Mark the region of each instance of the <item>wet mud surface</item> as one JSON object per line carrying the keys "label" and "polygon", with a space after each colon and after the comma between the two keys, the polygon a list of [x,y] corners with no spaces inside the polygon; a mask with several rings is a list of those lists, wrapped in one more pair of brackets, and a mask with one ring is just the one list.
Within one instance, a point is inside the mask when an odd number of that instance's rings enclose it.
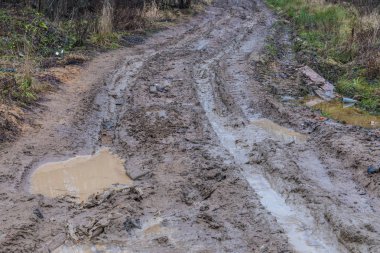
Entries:
{"label": "wet mud surface", "polygon": [[[0,252],[174,252],[379,252],[380,210],[379,175],[366,175],[366,167],[375,162],[380,153],[378,129],[366,130],[329,121],[319,121],[317,113],[304,106],[290,102],[281,102],[280,95],[296,96],[301,88],[294,71],[298,67],[290,48],[288,31],[276,28],[277,19],[261,1],[246,0],[232,1],[218,0],[201,14],[188,21],[156,34],[139,45],[103,55],[93,61],[74,79],[66,83],[59,94],[51,94],[38,114],[39,128],[29,130],[15,142],[4,144],[0,151]],[[47,185],[43,176],[37,183],[36,175],[53,164],[62,174],[62,165],[70,164],[69,172],[80,158],[96,158],[98,150],[108,149],[118,165],[123,160],[124,175],[119,175],[118,180],[129,178],[133,183],[112,180],[94,191],[78,198],[77,192],[62,197],[41,189],[34,195],[30,184]],[[265,67],[260,59],[264,54],[268,36],[277,36],[283,53]],[[88,184],[96,173],[84,172],[80,180],[82,186]],[[103,172],[113,166],[96,162],[94,166]]]}

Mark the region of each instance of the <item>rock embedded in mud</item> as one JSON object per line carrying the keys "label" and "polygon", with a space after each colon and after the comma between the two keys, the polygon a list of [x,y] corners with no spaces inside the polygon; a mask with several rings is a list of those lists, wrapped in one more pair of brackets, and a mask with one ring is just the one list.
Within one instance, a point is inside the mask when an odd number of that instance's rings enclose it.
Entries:
{"label": "rock embedded in mud", "polygon": [[324,78],[321,76],[308,66],[305,66],[299,69],[304,83],[309,87],[310,87],[313,92],[323,99],[327,101],[329,101],[335,97],[334,91],[335,87],[329,82]]}
{"label": "rock embedded in mud", "polygon": [[158,91],[156,85],[151,85],[149,88],[149,92],[152,93],[157,93]]}
{"label": "rock embedded in mud", "polygon": [[124,228],[127,232],[129,232],[133,229],[138,228],[136,229],[141,229],[142,227],[141,228],[141,223],[139,219],[136,219],[128,217],[124,222],[123,224]]}
{"label": "rock embedded in mud", "polygon": [[164,245],[168,244],[169,240],[170,239],[166,236],[161,236],[163,237],[159,237],[155,239],[154,240],[159,244]]}
{"label": "rock embedded in mud", "polygon": [[295,98],[291,96],[286,95],[281,97],[281,101],[284,102],[294,101],[295,99]]}
{"label": "rock embedded in mud", "polygon": [[44,217],[42,213],[42,212],[37,208],[33,210],[33,213],[38,217],[36,218],[43,219]]}
{"label": "rock embedded in mud", "polygon": [[152,93],[159,93],[157,92],[163,93],[167,93],[169,90],[169,85],[165,85],[156,84],[149,86],[149,92]]}
{"label": "rock embedded in mud", "polygon": [[214,229],[218,229],[222,227],[222,225],[218,222],[210,215],[206,213],[202,213],[197,216],[197,221],[200,223],[205,223],[210,227],[208,228]]}

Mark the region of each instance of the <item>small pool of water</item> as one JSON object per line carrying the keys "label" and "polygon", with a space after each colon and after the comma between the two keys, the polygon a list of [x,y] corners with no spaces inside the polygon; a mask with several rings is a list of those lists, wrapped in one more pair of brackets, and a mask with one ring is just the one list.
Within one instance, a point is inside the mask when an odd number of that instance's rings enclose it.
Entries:
{"label": "small pool of water", "polygon": [[380,128],[380,116],[371,115],[360,110],[360,109],[353,107],[349,107],[345,108],[342,102],[335,100],[336,101],[325,102],[314,105],[313,108],[320,110],[327,116],[344,124],[359,126],[366,128],[370,128],[374,129],[376,128]]}
{"label": "small pool of water", "polygon": [[93,155],[79,156],[64,161],[47,163],[39,167],[31,176],[31,184],[30,189],[33,194],[41,194],[50,197],[56,197],[66,195],[75,196],[78,202],[87,200],[89,196],[95,193],[101,192],[106,188],[110,187],[114,184],[121,184],[132,185],[132,180],[126,174],[124,168],[124,161],[120,158],[109,151],[110,150],[105,148]]}
{"label": "small pool of water", "polygon": [[273,135],[279,139],[286,142],[292,141],[299,142],[299,143],[306,142],[307,138],[307,136],[287,128],[281,126],[268,119],[263,118],[261,119],[250,120],[253,125],[258,127],[264,130],[271,135]]}
{"label": "small pool of water", "polygon": [[109,245],[64,245],[60,247],[53,251],[53,253],[129,253],[133,251],[127,251],[127,249],[123,247],[119,246]]}

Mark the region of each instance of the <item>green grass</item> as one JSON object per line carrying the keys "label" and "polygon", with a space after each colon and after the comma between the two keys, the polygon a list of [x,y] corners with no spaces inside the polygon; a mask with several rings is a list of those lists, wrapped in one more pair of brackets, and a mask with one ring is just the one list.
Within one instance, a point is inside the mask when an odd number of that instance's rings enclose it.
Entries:
{"label": "green grass", "polygon": [[359,106],[369,112],[375,113],[379,113],[380,109],[380,81],[370,83],[363,78],[347,79],[343,78],[336,84],[337,91],[343,95],[350,97],[356,98],[360,101]]}
{"label": "green grass", "polygon": [[37,98],[37,92],[33,89],[32,82],[33,82],[32,77],[20,74],[6,74],[2,73],[0,76],[0,82],[2,82],[2,88],[0,92],[0,101],[5,102],[15,101],[22,105],[26,105],[36,100]]}
{"label": "green grass", "polygon": [[[363,65],[361,47],[361,42],[353,37],[353,31],[360,29],[360,15],[356,9],[352,7],[335,4],[322,3],[319,1],[295,0],[266,0],[270,6],[291,20],[300,39],[296,41],[294,49],[299,52],[303,50],[315,53],[316,57],[310,60],[318,63],[319,70],[327,72],[323,74],[337,83],[337,91],[345,96],[357,98],[360,101],[359,106],[369,112],[374,113],[380,113],[379,99],[380,93],[380,72],[374,77],[370,78],[367,74],[368,66]],[[340,70],[333,72],[331,67],[327,67],[326,62],[333,63]]]}
{"label": "green grass", "polygon": [[266,0],[269,4],[279,11],[283,13],[291,19],[295,25],[299,36],[303,41],[303,47],[315,50],[320,54],[333,59],[336,61],[347,61],[347,59],[352,59],[357,52],[354,50],[347,50],[346,43],[349,39],[351,35],[351,30],[356,18],[356,14],[350,10],[339,5],[324,5],[308,3],[304,0]]}
{"label": "green grass", "polygon": [[30,43],[34,54],[40,56],[48,56],[53,55],[56,50],[60,47],[64,47],[67,42],[65,34],[55,27],[40,14],[29,8],[24,8],[26,9],[18,10],[4,9],[0,11],[0,27],[2,31],[0,34],[0,55],[10,55],[19,56],[25,54],[24,47],[25,42]]}

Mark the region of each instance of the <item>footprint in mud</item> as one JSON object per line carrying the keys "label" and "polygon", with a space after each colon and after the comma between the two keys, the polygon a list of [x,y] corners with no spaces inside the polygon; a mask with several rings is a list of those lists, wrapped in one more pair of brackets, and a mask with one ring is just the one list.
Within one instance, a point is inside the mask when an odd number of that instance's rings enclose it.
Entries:
{"label": "footprint in mud", "polygon": [[124,161],[115,155],[111,154],[109,150],[104,148],[94,155],[82,156],[75,157],[65,161],[48,163],[41,166],[31,175],[31,192],[35,194],[42,194],[49,197],[56,197],[66,195],[74,196],[78,202],[86,200],[92,194],[100,192],[114,184],[119,184],[132,185],[132,180],[126,174],[124,168]]}
{"label": "footprint in mud", "polygon": [[[76,244],[68,243],[61,246],[54,250],[53,253],[112,253],[144,252],[153,252],[150,250],[145,250],[146,248],[150,249],[159,245],[166,245],[171,239],[172,235],[175,231],[171,228],[165,226],[164,220],[160,217],[157,217],[146,220],[141,226],[140,229],[136,230],[129,236],[128,241],[123,244],[123,246],[120,244]],[[182,250],[178,252],[185,252],[185,250]]]}

